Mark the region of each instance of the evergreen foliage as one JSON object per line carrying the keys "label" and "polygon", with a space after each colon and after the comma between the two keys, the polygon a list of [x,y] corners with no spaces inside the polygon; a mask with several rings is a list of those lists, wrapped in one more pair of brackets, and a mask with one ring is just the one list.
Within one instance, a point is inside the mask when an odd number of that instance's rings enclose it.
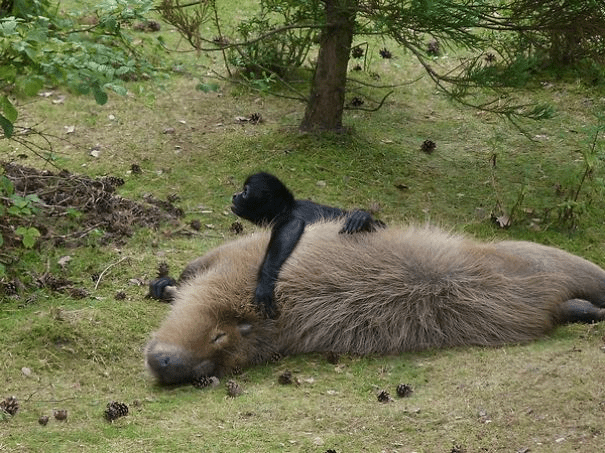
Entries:
{"label": "evergreen foliage", "polygon": [[[580,61],[587,61],[601,69],[605,55],[605,9],[600,1],[565,0],[554,2],[541,2],[537,0],[466,1],[442,0],[304,0],[259,0],[259,13],[228,30],[215,1],[185,2],[178,0],[163,0],[161,10],[165,19],[177,27],[197,50],[222,50],[229,76],[233,65],[251,78],[279,81],[287,88],[292,89],[285,78],[288,72],[303,65],[312,43],[318,42],[321,50],[328,42],[321,37],[333,35],[337,29],[350,26],[329,24],[326,20],[326,11],[339,8],[356,18],[353,24],[355,37],[379,36],[391,39],[416,57],[439,88],[457,101],[484,110],[503,114],[512,119],[519,116],[537,119],[550,115],[550,109],[544,106],[525,106],[518,103],[506,89],[524,86],[537,70],[548,66],[564,66]],[[464,56],[459,66],[439,69],[436,55],[444,49],[462,50]],[[314,103],[323,93],[314,85],[310,96],[298,95],[307,105],[307,113],[315,108]],[[491,90],[494,95],[489,101],[474,101],[473,97],[478,91]],[[346,65],[347,59],[332,58],[330,65]],[[313,68],[315,72],[326,71],[320,58]],[[207,36],[209,29],[218,30],[218,36]],[[341,48],[340,52],[348,56],[351,49]],[[341,106],[333,111],[335,115],[343,114]],[[330,112],[320,111],[317,116],[321,117]],[[593,84],[601,79],[592,77]]]}

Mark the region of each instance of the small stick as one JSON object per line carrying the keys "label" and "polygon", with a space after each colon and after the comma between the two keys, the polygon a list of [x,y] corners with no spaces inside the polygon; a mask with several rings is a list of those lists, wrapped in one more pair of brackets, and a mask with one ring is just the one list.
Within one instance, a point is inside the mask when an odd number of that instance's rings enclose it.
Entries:
{"label": "small stick", "polygon": [[99,276],[94,288],[96,291],[102,278],[105,273],[111,268],[115,266],[128,259],[130,258],[127,256],[123,257],[123,258],[116,262],[111,264],[105,268]]}

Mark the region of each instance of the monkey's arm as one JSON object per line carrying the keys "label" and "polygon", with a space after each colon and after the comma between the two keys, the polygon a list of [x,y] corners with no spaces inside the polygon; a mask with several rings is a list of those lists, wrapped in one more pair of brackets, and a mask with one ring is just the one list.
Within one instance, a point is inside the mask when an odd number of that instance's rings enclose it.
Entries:
{"label": "monkey's arm", "polygon": [[273,227],[269,243],[264,260],[259,271],[256,290],[255,291],[255,303],[262,314],[269,318],[275,318],[278,314],[274,299],[274,289],[281,267],[293,251],[303,233],[305,225],[304,220],[297,218],[293,218],[282,224],[277,224]]}
{"label": "monkey's arm", "polygon": [[353,234],[362,231],[371,232],[375,231],[379,228],[383,228],[387,226],[383,222],[374,219],[368,212],[360,210],[356,210],[346,214],[346,221],[344,227],[339,231],[342,233]]}
{"label": "monkey's arm", "polygon": [[177,284],[175,280],[167,276],[162,276],[164,277],[159,277],[153,280],[149,283],[149,290],[148,297],[155,299],[160,300],[167,302],[171,302],[174,298],[175,293]]}

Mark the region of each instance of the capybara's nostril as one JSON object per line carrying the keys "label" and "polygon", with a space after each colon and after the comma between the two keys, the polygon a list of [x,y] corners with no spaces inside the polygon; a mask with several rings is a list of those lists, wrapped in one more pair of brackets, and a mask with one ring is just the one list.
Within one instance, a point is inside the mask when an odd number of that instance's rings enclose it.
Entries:
{"label": "capybara's nostril", "polygon": [[167,347],[161,344],[153,343],[148,349],[146,356],[146,363],[148,368],[161,383],[166,384],[173,384],[190,382],[193,376],[193,370],[192,361],[187,355],[175,348]]}

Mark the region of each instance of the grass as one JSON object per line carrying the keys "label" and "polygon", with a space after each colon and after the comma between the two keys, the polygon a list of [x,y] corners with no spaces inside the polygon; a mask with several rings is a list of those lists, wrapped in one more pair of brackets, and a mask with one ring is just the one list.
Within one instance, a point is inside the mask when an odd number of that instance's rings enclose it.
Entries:
{"label": "grass", "polygon": [[[47,271],[60,274],[86,287],[91,295],[78,301],[65,294],[32,289],[18,299],[3,297],[0,307],[0,378],[5,396],[16,395],[22,407],[16,416],[0,418],[0,451],[121,451],[295,452],[300,451],[435,452],[464,451],[601,452],[605,446],[602,424],[605,402],[602,349],[605,333],[604,324],[563,326],[541,341],[492,349],[464,348],[388,357],[343,357],[337,366],[316,355],[292,357],[274,365],[254,368],[237,378],[245,390],[240,398],[227,398],[224,386],[200,391],[192,387],[158,388],[144,369],[142,351],[146,341],[170,308],[145,298],[146,288],[135,283],[153,278],[158,261],[167,261],[175,274],[190,260],[233,236],[228,230],[235,217],[229,212],[230,198],[248,174],[261,169],[277,173],[299,197],[344,207],[378,208],[377,216],[389,224],[429,221],[483,238],[521,238],[559,246],[605,266],[601,159],[581,194],[576,229],[557,223],[558,208],[579,182],[584,166],[581,151],[587,148],[596,121],[590,112],[605,110],[603,92],[576,82],[552,81],[521,96],[555,104],[558,114],[553,120],[526,125],[534,142],[504,121],[450,104],[425,79],[396,92],[378,113],[354,112],[345,115],[350,134],[313,136],[296,131],[304,107],[291,101],[234,90],[223,84],[218,94],[196,91],[195,69],[200,63],[191,53],[177,57],[187,70],[157,84],[131,84],[128,97],[111,96],[106,106],[56,89],[54,97],[30,99],[19,107],[26,122],[62,139],[53,141],[53,164],[79,174],[120,176],[127,181],[118,194],[140,200],[146,192],[163,199],[176,192],[185,215],[181,233],[171,227],[138,230],[125,244],[100,247],[92,237],[88,248],[68,249],[42,244],[14,266],[29,282]],[[395,53],[395,60],[375,62],[384,82],[412,78],[421,71],[410,56]],[[51,170],[50,164],[11,142],[1,141],[0,157]],[[489,218],[499,201],[506,212],[519,205],[511,228],[501,230]],[[103,417],[105,406],[111,399],[128,403],[130,414],[109,424]],[[301,385],[280,386],[276,379],[285,369],[291,370]],[[260,112],[265,121],[260,125],[238,124],[234,118]],[[408,383],[415,389],[410,398],[396,398],[395,389],[398,383]],[[381,405],[375,395],[381,388],[389,391],[395,401]],[[426,138],[437,142],[435,153],[428,155],[419,150]],[[202,231],[193,233],[185,227],[192,218],[202,221]],[[53,409],[68,409],[65,423],[52,418]],[[91,279],[112,264],[96,290]],[[43,413],[52,417],[46,427],[36,422]],[[140,176],[128,172],[134,162],[143,168]],[[72,257],[63,271],[57,262],[62,256]],[[101,155],[93,158],[88,151],[98,145]],[[117,291],[126,292],[126,300],[115,300]],[[161,33],[176,40],[165,24]],[[75,126],[73,134],[65,134],[66,126]],[[64,103],[51,102],[65,95]]]}

